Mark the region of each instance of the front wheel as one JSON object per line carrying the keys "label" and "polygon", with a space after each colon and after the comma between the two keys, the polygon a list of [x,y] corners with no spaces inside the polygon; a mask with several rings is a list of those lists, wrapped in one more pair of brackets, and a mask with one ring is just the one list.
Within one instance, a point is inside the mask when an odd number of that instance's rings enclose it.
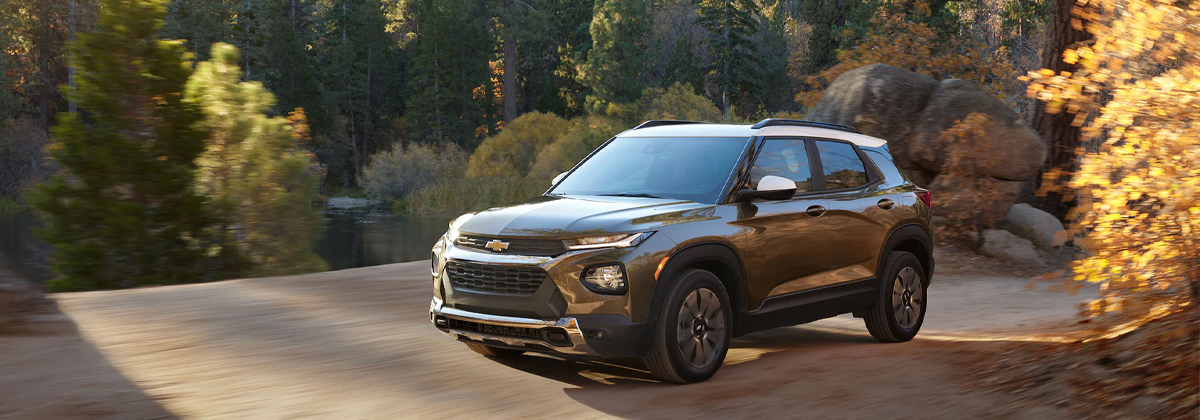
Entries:
{"label": "front wheel", "polygon": [[927,296],[927,281],[923,278],[921,262],[912,254],[905,252],[892,252],[888,257],[880,292],[874,305],[866,312],[864,319],[867,329],[874,338],[883,342],[904,342],[913,339],[921,327],[926,310]]}
{"label": "front wheel", "polygon": [[716,373],[725,358],[731,338],[732,326],[732,312],[727,292],[717,277],[708,271],[692,269],[679,274],[669,289],[660,309],[653,343],[645,362],[652,374],[663,382],[692,383],[706,380]]}

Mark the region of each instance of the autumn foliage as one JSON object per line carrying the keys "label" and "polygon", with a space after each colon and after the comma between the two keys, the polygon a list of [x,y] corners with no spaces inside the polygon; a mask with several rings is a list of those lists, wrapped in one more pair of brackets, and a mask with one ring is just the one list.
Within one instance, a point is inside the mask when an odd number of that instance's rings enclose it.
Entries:
{"label": "autumn foliage", "polygon": [[[1197,198],[1200,191],[1200,59],[1194,46],[1200,41],[1200,3],[1151,0],[1095,0],[1077,6],[1073,14],[1096,38],[1094,43],[1066,51],[1063,60],[1080,65],[1078,72],[1057,74],[1047,70],[1030,74],[1029,95],[1046,102],[1048,110],[1077,112],[1076,124],[1083,126],[1083,138],[1097,148],[1096,152],[1082,153],[1081,167],[1068,184],[1056,186],[1076,192],[1079,205],[1069,216],[1075,220],[1072,230],[1090,256],[1075,263],[1075,280],[1101,283],[1102,296],[1088,308],[1093,315],[1116,311],[1129,318],[1152,318],[1176,309],[1195,308],[1200,287],[1200,202]],[[1061,177],[1061,172],[1047,173],[1048,182]]]}

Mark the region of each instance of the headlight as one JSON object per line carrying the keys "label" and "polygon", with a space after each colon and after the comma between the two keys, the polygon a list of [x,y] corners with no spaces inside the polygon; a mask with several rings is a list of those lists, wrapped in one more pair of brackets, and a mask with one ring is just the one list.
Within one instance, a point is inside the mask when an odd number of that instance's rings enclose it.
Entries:
{"label": "headlight", "polygon": [[448,230],[445,234],[444,237],[447,242],[447,245],[454,244],[459,235],[459,229],[473,214],[466,214],[451,220],[448,225]]}
{"label": "headlight", "polygon": [[623,294],[627,289],[627,282],[623,266],[620,264],[607,264],[590,267],[584,270],[581,276],[581,280],[586,287],[594,292],[604,294]]}
{"label": "headlight", "polygon": [[652,232],[644,232],[640,233],[607,235],[594,236],[563,240],[564,244],[569,250],[582,250],[614,247],[619,248],[634,247],[654,233]]}

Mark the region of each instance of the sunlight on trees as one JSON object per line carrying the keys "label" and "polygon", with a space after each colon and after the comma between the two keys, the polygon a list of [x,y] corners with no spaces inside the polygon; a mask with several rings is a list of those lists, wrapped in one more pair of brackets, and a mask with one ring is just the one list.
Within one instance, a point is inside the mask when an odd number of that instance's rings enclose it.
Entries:
{"label": "sunlight on trees", "polygon": [[[205,117],[198,125],[207,131],[206,151],[197,159],[196,190],[209,198],[208,210],[216,219],[210,253],[217,256],[217,271],[230,278],[245,275],[281,275],[325,270],[326,264],[311,250],[323,218],[312,206],[321,174],[313,154],[297,149],[297,139],[304,133],[295,133],[285,117],[269,117],[266,113],[275,103],[275,97],[258,82],[243,82],[238,49],[228,44],[216,43],[211,48],[210,61],[200,62],[186,86],[185,100],[203,111]],[[292,116],[305,131],[308,126],[296,115]]]}
{"label": "sunlight on trees", "polygon": [[47,284],[51,290],[64,291],[133,287],[138,285],[187,283],[203,279],[201,236],[208,223],[203,197],[193,191],[194,160],[204,149],[204,133],[194,127],[203,115],[194,106],[182,100],[181,89],[192,71],[181,42],[158,40],[164,13],[162,0],[121,1],[104,1],[97,31],[81,35],[73,50],[78,71],[78,90],[71,94],[87,117],[74,113],[60,114],[50,153],[63,170],[40,188],[31,201],[46,216],[48,224],[40,236],[56,248],[54,269],[59,277]]}
{"label": "sunlight on trees", "polygon": [[[1055,74],[1050,70],[1030,73],[1029,95],[1047,103],[1048,112],[1077,112],[1076,125],[1083,126],[1084,142],[1091,142],[1100,150],[1089,152],[1080,147],[1081,166],[1067,185],[1051,186],[1077,194],[1079,204],[1068,217],[1075,221],[1071,231],[1090,255],[1074,264],[1074,280],[1101,283],[1102,297],[1087,308],[1093,316],[1119,310],[1123,317],[1138,319],[1152,318],[1166,311],[1188,307],[1194,312],[1200,292],[1200,169],[1200,56],[1195,48],[1200,39],[1200,3],[1157,0],[1098,0],[1076,5],[1075,16],[1096,37],[1095,42],[1064,51],[1063,60],[1079,66],[1078,72]],[[1048,185],[1064,174],[1059,170],[1046,174]]]}

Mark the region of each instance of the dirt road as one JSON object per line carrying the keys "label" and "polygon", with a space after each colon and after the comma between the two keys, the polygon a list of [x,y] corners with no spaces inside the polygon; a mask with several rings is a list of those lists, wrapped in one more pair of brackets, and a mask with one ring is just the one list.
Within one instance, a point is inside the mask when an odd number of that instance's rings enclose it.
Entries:
{"label": "dirt road", "polygon": [[627,418],[787,416],[793,418],[1061,418],[1058,408],[1033,406],[1010,395],[976,387],[969,361],[1012,340],[1050,340],[1069,326],[1083,295],[1027,290],[1024,278],[974,275],[939,275],[930,289],[928,318],[920,337],[907,344],[879,344],[870,339],[860,321],[847,316],[755,334],[736,340],[722,371],[705,383],[683,386],[656,383],[637,360],[591,362],[532,355],[504,363],[484,358],[437,332],[428,323],[429,282],[426,261],[297,276],[120,291],[67,294],[55,297],[83,334],[116,369],[170,414],[185,418],[610,418]]}

